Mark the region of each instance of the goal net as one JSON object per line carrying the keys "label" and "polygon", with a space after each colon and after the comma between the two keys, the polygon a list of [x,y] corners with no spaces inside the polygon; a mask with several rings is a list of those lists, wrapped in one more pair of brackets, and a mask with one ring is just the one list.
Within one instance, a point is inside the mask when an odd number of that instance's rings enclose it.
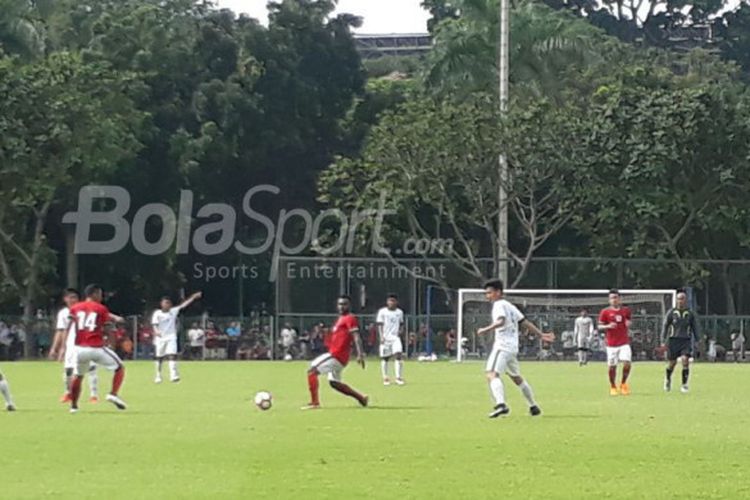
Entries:
{"label": "goal net", "polygon": [[[544,331],[553,331],[557,337],[555,345],[560,348],[562,333],[573,330],[575,319],[584,308],[596,324],[600,310],[608,306],[608,290],[515,289],[504,291],[505,298],[517,306],[529,320],[533,322]],[[456,358],[459,362],[466,358],[479,358],[485,356],[491,348],[495,336],[490,333],[478,338],[476,330],[491,323],[491,304],[486,300],[484,289],[459,289],[458,296],[457,340]],[[620,290],[623,304],[631,309],[632,317],[631,336],[636,337],[646,346],[650,340],[656,341],[660,338],[662,321],[668,309],[675,305],[676,290],[643,290]],[[538,352],[541,347],[536,339],[532,345],[525,345],[522,338],[521,355]]]}

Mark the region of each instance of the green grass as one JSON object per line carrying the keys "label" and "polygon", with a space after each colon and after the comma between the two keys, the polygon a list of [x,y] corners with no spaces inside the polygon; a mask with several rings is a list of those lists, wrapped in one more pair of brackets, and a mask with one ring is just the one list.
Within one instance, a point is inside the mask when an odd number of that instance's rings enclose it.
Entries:
{"label": "green grass", "polygon": [[[364,372],[353,364],[345,371],[345,379],[372,396],[373,408],[363,409],[321,384],[323,411],[303,412],[298,409],[307,399],[304,363],[181,363],[183,383],[153,385],[151,363],[129,363],[123,395],[131,409],[118,413],[105,402],[95,406],[84,403],[80,413],[72,416],[57,401],[61,384],[60,366],[49,363],[6,363],[1,366],[11,384],[20,411],[0,414],[2,445],[0,495],[4,498],[330,498],[560,498],[747,498],[750,494],[748,474],[750,387],[746,367],[737,365],[697,365],[689,395],[661,391],[662,364],[635,364],[630,397],[609,397],[604,364],[580,368],[574,363],[521,363],[545,413],[539,420],[530,418],[518,389],[505,385],[512,413],[507,419],[488,421],[489,399],[480,364],[406,364],[406,387],[382,387],[375,362]],[[265,413],[250,404],[255,391],[269,389],[275,396],[275,408]],[[110,375],[103,373],[102,387],[109,388]]]}

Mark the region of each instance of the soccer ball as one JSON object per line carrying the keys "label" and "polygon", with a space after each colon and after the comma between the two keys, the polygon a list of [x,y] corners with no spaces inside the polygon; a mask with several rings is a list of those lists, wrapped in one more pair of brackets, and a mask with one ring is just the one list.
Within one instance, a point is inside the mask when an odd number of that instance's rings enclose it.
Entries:
{"label": "soccer ball", "polygon": [[272,396],[269,392],[261,391],[256,394],[254,400],[255,404],[260,410],[264,411],[269,410],[272,406]]}

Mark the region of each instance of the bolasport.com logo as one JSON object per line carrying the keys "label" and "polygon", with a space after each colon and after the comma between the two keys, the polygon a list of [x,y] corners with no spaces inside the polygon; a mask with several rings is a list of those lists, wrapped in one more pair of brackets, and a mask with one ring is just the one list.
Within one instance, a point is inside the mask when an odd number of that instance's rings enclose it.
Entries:
{"label": "bolasport.com logo", "polygon": [[[357,240],[357,231],[366,227],[372,232],[370,254],[390,256],[394,259],[448,253],[453,249],[453,239],[408,238],[401,247],[392,249],[384,247],[382,235],[386,217],[394,215],[394,211],[385,209],[385,193],[381,198],[378,209],[355,210],[348,214],[338,209],[329,209],[316,213],[300,208],[288,210],[282,208],[274,219],[261,212],[264,196],[279,196],[281,189],[272,185],[259,185],[246,190],[240,212],[229,204],[217,202],[196,207],[194,192],[181,189],[178,210],[162,203],[150,203],[133,210],[130,193],[121,186],[85,186],[79,192],[77,209],[64,215],[62,221],[75,227],[75,253],[79,255],[110,255],[122,251],[130,244],[141,255],[155,256],[173,251],[178,255],[195,254],[208,257],[235,251],[248,256],[271,255],[271,265],[268,279],[273,282],[278,278],[279,258],[283,256],[320,255],[353,256]],[[209,266],[197,261],[193,267],[193,278],[206,281],[218,279],[261,279],[257,266]],[[241,222],[258,229],[244,243],[236,234]],[[153,227],[160,227],[159,235],[153,235]]]}

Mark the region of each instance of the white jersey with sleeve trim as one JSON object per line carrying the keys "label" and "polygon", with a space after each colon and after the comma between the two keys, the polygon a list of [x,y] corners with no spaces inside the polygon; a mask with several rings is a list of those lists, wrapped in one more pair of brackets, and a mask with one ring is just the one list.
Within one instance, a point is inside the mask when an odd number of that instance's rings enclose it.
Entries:
{"label": "white jersey with sleeve trim", "polygon": [[393,310],[383,307],[378,312],[376,318],[376,323],[382,325],[382,336],[381,341],[386,343],[395,341],[400,338],[399,333],[400,335],[401,326],[404,322],[404,312],[399,308]]}
{"label": "white jersey with sleeve trim", "polygon": [[169,311],[165,312],[160,309],[155,310],[152,317],[152,326],[157,329],[162,339],[177,337],[177,318],[180,311],[180,307],[172,307]]}
{"label": "white jersey with sleeve trim", "polygon": [[580,316],[575,320],[575,331],[577,338],[587,337],[593,334],[594,330],[592,317],[586,316],[584,317]]}
{"label": "white jersey with sleeve trim", "polygon": [[492,323],[498,322],[501,318],[505,318],[505,324],[495,330],[495,340],[493,350],[500,350],[515,354],[519,351],[519,323],[525,319],[524,315],[520,311],[516,306],[504,299],[493,302],[492,311]]}
{"label": "white jersey with sleeve trim", "polygon": [[[57,313],[56,322],[56,330],[62,330],[67,332],[70,324],[70,311],[68,307],[64,307]],[[74,348],[75,344],[75,334],[69,334],[66,340],[66,350],[70,350]]]}

